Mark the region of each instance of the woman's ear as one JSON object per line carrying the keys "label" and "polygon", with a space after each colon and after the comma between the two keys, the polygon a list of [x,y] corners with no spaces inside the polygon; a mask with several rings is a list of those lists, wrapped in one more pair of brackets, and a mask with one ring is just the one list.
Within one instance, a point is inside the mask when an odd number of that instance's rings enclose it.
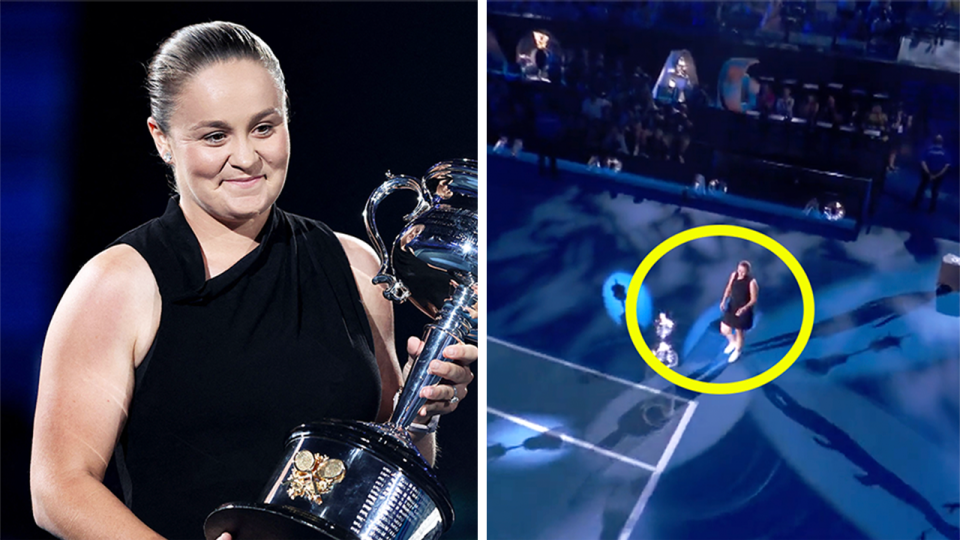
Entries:
{"label": "woman's ear", "polygon": [[164,161],[168,161],[163,157],[171,152],[168,139],[166,135],[162,130],[159,125],[153,117],[149,117],[147,120],[148,129],[153,139],[158,153]]}

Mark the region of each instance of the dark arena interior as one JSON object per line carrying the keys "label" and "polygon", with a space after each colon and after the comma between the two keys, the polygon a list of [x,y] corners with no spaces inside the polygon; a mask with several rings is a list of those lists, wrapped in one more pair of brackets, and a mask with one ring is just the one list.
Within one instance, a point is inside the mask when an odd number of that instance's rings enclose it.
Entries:
{"label": "dark arena interior", "polygon": [[[957,2],[773,2],[495,2],[488,4],[488,363],[488,530],[490,539],[955,539],[960,537],[960,257],[957,159],[960,97]],[[711,237],[689,241],[660,257],[628,301],[634,271],[657,246],[678,233],[705,225],[735,225],[762,233],[785,247],[800,264],[813,292],[812,325],[806,347],[786,373],[759,388],[734,394],[699,393],[668,382],[644,362],[627,331],[632,320],[653,349],[661,314],[675,324],[669,342],[679,361],[670,369],[691,379],[722,384],[749,379],[778,364],[798,338],[805,309],[797,279],[785,262],[760,245],[739,238]],[[730,363],[719,327],[724,287],[741,260],[749,260],[760,290],[740,357]]]}

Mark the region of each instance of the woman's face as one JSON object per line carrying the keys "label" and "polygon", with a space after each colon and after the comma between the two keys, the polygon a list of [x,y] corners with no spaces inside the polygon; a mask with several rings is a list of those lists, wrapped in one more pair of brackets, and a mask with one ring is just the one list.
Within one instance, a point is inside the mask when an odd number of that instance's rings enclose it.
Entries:
{"label": "woman's face", "polygon": [[277,199],[285,182],[290,150],[282,90],[264,66],[250,60],[243,59],[215,63],[201,71],[184,85],[177,100],[178,104],[170,119],[169,133],[161,134],[151,125],[161,153],[170,152],[185,214],[198,209],[226,224],[240,224],[264,214]]}
{"label": "woman's face", "polygon": [[742,279],[743,278],[747,275],[748,271],[747,267],[744,265],[738,265],[737,270],[738,278]]}

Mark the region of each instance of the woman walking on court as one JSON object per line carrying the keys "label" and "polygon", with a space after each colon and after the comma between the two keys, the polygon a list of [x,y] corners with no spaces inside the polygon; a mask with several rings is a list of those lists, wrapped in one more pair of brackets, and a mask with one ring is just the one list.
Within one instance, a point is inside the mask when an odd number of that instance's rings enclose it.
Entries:
{"label": "woman walking on court", "polygon": [[[757,302],[759,287],[751,272],[751,264],[747,261],[741,261],[738,265],[736,271],[732,273],[725,290],[720,306],[724,314],[720,327],[723,334],[729,342],[724,351],[725,354],[729,354],[728,362],[732,363],[739,358],[743,345],[745,332],[753,327],[753,307]],[[725,307],[728,299],[730,299],[729,305]]]}

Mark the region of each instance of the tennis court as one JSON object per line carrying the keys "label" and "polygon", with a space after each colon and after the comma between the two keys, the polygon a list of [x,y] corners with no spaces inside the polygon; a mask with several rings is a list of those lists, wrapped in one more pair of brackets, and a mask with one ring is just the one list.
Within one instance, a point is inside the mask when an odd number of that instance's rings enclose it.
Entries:
{"label": "tennis court", "polygon": [[499,383],[488,387],[488,509],[490,538],[630,538],[696,408],[696,403],[670,393],[617,377],[494,338],[488,338],[489,378]]}

